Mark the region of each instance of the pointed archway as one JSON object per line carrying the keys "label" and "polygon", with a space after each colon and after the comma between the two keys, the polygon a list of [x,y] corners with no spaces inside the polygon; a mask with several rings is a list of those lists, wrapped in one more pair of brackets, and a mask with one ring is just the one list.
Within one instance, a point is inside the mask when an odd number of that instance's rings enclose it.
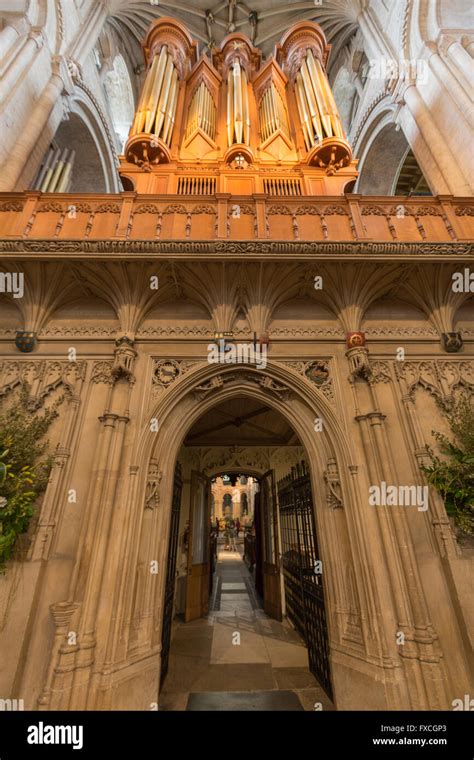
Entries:
{"label": "pointed archway", "polygon": [[[151,411],[150,419],[158,421],[154,432],[149,424],[141,435],[137,448],[137,472],[147,470],[150,462],[159,468],[161,477],[160,496],[161,512],[156,516],[151,539],[137,541],[137,567],[145,568],[154,556],[159,566],[166,567],[171,521],[173,475],[178,453],[188,431],[200,416],[215,405],[239,396],[248,397],[279,411],[293,427],[306,452],[314,501],[318,506],[314,515],[321,546],[322,562],[327,571],[324,577],[335,701],[340,709],[348,709],[360,700],[361,691],[373,696],[376,689],[379,704],[389,704],[389,692],[396,693],[395,699],[402,700],[398,671],[394,674],[393,667],[381,673],[385,635],[380,630],[375,637],[367,630],[368,607],[377,608],[384,578],[383,571],[378,575],[358,571],[359,566],[369,568],[375,560],[384,565],[379,546],[367,547],[366,537],[371,530],[364,522],[369,518],[359,501],[360,485],[356,482],[360,474],[352,462],[347,438],[334,407],[317,387],[294,369],[277,362],[269,362],[264,372],[248,366],[198,364],[193,370],[182,374],[161,397]],[[150,619],[149,634],[155,654],[153,661],[159,675],[165,572],[154,583],[147,579],[149,591],[139,595],[129,589],[129,613],[132,619]],[[134,502],[137,510],[136,519],[140,520],[139,507],[145,496],[146,480],[139,478]],[[150,536],[151,524],[142,521],[141,536]],[[382,616],[376,614],[369,625],[383,628]],[[138,609],[137,600],[148,598],[148,609]],[[366,663],[363,676],[360,669],[361,660]],[[130,566],[130,577],[134,578],[134,568]]]}

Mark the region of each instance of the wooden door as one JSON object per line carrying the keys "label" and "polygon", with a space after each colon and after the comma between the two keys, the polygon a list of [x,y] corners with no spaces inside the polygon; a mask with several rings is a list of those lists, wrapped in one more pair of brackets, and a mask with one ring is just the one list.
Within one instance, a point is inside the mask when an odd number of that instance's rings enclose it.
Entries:
{"label": "wooden door", "polygon": [[209,545],[210,535],[210,481],[201,473],[193,471],[191,477],[188,558],[186,594],[185,623],[207,615],[209,608],[210,568],[210,549]]}
{"label": "wooden door", "polygon": [[261,487],[260,498],[260,516],[262,536],[263,570],[263,592],[264,610],[269,616],[278,620],[282,620],[281,603],[281,590],[279,560],[278,519],[274,474],[274,470],[269,470],[262,477],[260,483]]}

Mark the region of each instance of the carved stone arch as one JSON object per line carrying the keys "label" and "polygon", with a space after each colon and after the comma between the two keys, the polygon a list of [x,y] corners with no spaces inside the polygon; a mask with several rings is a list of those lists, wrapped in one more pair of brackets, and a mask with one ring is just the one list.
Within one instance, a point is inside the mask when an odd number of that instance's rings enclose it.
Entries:
{"label": "carved stone arch", "polygon": [[[328,400],[297,372],[280,365],[269,362],[264,372],[247,365],[200,365],[178,378],[166,392],[160,395],[149,417],[158,421],[158,432],[152,432],[148,418],[136,443],[133,493],[130,503],[134,512],[130,517],[137,541],[128,564],[123,570],[129,580],[135,577],[146,493],[147,475],[150,461],[158,462],[163,478],[160,496],[162,507],[156,529],[156,543],[153,551],[159,562],[166,564],[171,515],[173,475],[179,452],[188,430],[209,409],[236,396],[253,398],[282,414],[300,438],[310,468],[317,529],[320,539],[322,561],[328,569],[326,583],[327,614],[329,623],[330,644],[334,649],[333,673],[338,649],[345,646],[345,633],[349,624],[348,615],[360,622],[357,636],[353,631],[351,646],[361,657],[375,645],[374,628],[379,624],[368,613],[366,604],[367,596],[373,599],[373,590],[364,590],[361,575],[356,569],[367,560],[362,557],[366,551],[358,515],[360,508],[356,479],[363,476],[352,462],[350,443],[338,417]],[[162,611],[165,577],[165,572],[160,578],[153,607],[155,616],[153,645],[159,648],[161,639]],[[348,564],[354,566],[358,599],[356,611],[352,592],[347,587],[347,575],[344,570]],[[335,677],[336,697],[342,706],[344,702],[342,679]],[[328,497],[328,478],[338,496],[336,505]],[[315,418],[323,418],[323,432],[314,432]]]}
{"label": "carved stone arch", "polygon": [[[102,176],[98,175],[94,186],[97,187],[98,181],[103,187],[105,192],[115,193],[121,190],[117,168],[118,161],[115,146],[114,138],[111,132],[105,115],[99,103],[83,82],[77,84],[73,94],[68,102],[69,110],[69,117],[61,123],[55,138],[59,138],[64,134],[64,147],[77,148],[77,144],[74,144],[74,129],[79,130],[82,137],[89,147],[90,155],[96,165],[96,169]],[[75,166],[77,175],[77,167],[84,163],[85,155],[78,152]],[[76,192],[85,192],[80,189]]]}
{"label": "carved stone arch", "polygon": [[[361,123],[355,144],[355,156],[359,158],[359,167],[360,174],[354,192],[376,195],[389,195],[393,193],[393,186],[410,146],[401,128],[397,131],[395,121],[396,107],[390,103],[388,96],[375,104],[374,108],[367,113],[365,118]],[[385,164],[385,169],[380,168]]]}

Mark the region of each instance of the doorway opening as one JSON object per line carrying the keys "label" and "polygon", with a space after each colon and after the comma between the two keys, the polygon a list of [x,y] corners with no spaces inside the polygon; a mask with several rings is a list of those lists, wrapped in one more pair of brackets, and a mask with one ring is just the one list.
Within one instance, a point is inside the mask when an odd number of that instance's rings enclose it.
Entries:
{"label": "doorway opening", "polygon": [[[206,412],[189,430],[178,456],[174,479],[162,639],[161,699],[168,709],[196,709],[196,694],[252,692],[266,694],[265,709],[306,709],[316,709],[307,700],[316,697],[325,702],[325,709],[333,709],[329,657],[329,644],[323,580],[309,467],[300,439],[282,414],[254,399],[239,396]],[[284,690],[281,685],[294,677],[309,693],[296,698],[292,690]],[[276,699],[274,691],[288,696],[290,707],[269,707],[268,698]],[[188,698],[186,708],[174,701],[178,680]],[[198,667],[198,671],[192,679],[189,670]],[[210,704],[207,696],[207,709],[221,709]]]}

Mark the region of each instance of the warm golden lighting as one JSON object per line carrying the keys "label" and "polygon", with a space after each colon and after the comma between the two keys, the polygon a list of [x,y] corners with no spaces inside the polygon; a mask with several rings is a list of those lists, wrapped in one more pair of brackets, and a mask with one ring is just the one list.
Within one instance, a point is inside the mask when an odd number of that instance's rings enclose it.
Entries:
{"label": "warm golden lighting", "polygon": [[228,73],[227,84],[227,122],[226,120],[228,144],[229,147],[235,143],[239,144],[243,143],[248,145],[250,138],[250,128],[248,86],[247,76],[245,70],[241,67],[239,59],[235,59]]}
{"label": "warm golden lighting", "polygon": [[195,91],[190,103],[185,135],[185,139],[189,139],[196,130],[200,129],[208,135],[213,140],[215,136],[216,112],[216,108],[214,100],[206,84],[202,81]]}
{"label": "warm golden lighting", "polygon": [[326,74],[319,60],[315,57],[312,50],[308,48],[306,56],[303,60],[299,72],[296,77],[295,86],[296,99],[300,119],[302,126],[306,147],[309,151],[317,141],[333,137],[346,141],[346,138],[339,115]]}
{"label": "warm golden lighting", "polygon": [[154,56],[148,71],[136,115],[131,129],[130,136],[142,133],[153,134],[155,138],[161,139],[166,145],[170,146],[175,119],[177,101],[179,86],[178,73],[173,60],[173,56],[168,51],[167,45],[163,45],[159,53]]}

